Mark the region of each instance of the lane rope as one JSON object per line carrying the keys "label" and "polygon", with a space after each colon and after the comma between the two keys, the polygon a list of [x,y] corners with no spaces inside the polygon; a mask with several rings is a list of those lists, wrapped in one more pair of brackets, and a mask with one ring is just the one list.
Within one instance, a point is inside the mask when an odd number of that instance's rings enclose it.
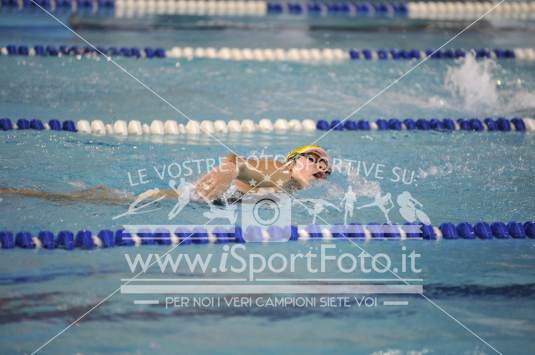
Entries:
{"label": "lane rope", "polygon": [[101,120],[80,120],[76,121],[52,119],[47,122],[36,119],[21,118],[15,121],[8,118],[0,118],[0,131],[23,130],[45,130],[74,132],[102,136],[106,135],[121,136],[141,136],[145,135],[160,136],[166,135],[173,136],[187,135],[192,136],[203,134],[228,134],[261,132],[259,133],[284,132],[308,132],[332,130],[337,131],[427,131],[446,132],[459,131],[482,132],[535,132],[535,119],[527,117],[523,118],[488,117],[483,119],[475,118],[442,119],[434,118],[428,119],[420,118],[416,119],[410,118],[400,119],[396,118],[369,120],[347,120],[342,123],[340,120],[320,120],[316,121],[309,119],[285,119],[281,118],[274,121],[265,118],[256,122],[250,119],[238,120],[204,120],[200,121],[192,120],[185,124],[180,123],[175,120],[154,120],[150,123],[143,123],[138,120],[120,120],[110,123],[106,123]]}
{"label": "lane rope", "polygon": [[[279,16],[288,15],[294,17],[338,16],[351,17],[382,17],[391,18],[469,20],[477,18],[493,7],[494,3],[490,1],[465,2],[455,1],[428,2],[424,1],[395,2],[335,1],[242,1],[156,0],[35,0],[38,4],[49,11],[83,15],[114,16],[118,18],[157,15],[231,16]],[[505,2],[489,14],[489,18],[498,18],[527,20],[535,18],[535,3],[528,1]],[[1,9],[16,10],[37,9],[36,5],[28,0],[1,0]]]}
{"label": "lane rope", "polygon": [[0,231],[0,245],[2,249],[20,248],[25,249],[85,249],[108,248],[122,246],[207,244],[255,242],[264,242],[287,241],[290,235],[289,241],[326,240],[342,240],[346,238],[357,240],[452,240],[460,239],[469,240],[511,239],[535,239],[535,223],[531,221],[523,223],[513,221],[506,223],[502,222],[452,223],[443,223],[438,226],[424,225],[394,225],[362,224],[336,225],[327,227],[316,225],[297,226],[293,225],[285,228],[271,226],[267,231],[255,226],[248,227],[244,232],[240,226],[208,228],[204,226],[190,228],[178,227],[175,231],[159,228],[154,230],[140,229],[136,231],[121,229],[115,231],[106,229],[94,233],[88,230],[82,230],[75,232],[64,230],[55,234],[50,231],[40,231],[34,234],[24,231],[14,233],[10,231]]}
{"label": "lane rope", "polygon": [[395,61],[418,60],[428,57],[434,60],[452,60],[472,56],[477,59],[535,61],[535,48],[476,48],[472,49],[452,48],[438,50],[430,49],[421,50],[417,49],[352,49],[330,48],[255,48],[173,47],[168,49],[152,47],[97,47],[98,51],[88,46],[62,45],[34,45],[34,46],[10,44],[4,47],[0,47],[0,56],[57,57],[70,56],[80,58],[96,58],[104,56],[143,59],[157,59],[168,58],[189,60],[198,59],[213,59],[231,61],[302,62],[307,63],[323,62],[332,63],[391,60]]}

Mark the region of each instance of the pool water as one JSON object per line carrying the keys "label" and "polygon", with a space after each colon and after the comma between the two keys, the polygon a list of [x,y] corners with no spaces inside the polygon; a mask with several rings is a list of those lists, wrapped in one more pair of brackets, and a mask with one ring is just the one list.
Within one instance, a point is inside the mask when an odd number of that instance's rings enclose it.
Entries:
{"label": "pool water", "polygon": [[[132,305],[132,296],[117,294],[44,349],[44,353],[98,353],[107,352],[120,353],[175,352],[177,348],[203,353],[224,352],[293,353],[297,351],[312,353],[338,352],[345,353],[401,352],[458,353],[494,353],[421,296],[405,296],[400,298],[410,302],[407,307],[293,308],[239,308],[225,307],[209,309],[188,308],[166,309],[156,306]],[[533,243],[525,241],[460,241],[431,243],[416,241],[405,245],[421,253],[425,295],[435,302],[501,351],[528,354],[532,345],[534,293],[533,276]],[[2,347],[6,353],[23,352],[34,350],[118,287],[119,279],[131,276],[124,260],[124,248],[87,252],[69,252],[61,250],[35,253],[22,250],[11,251],[3,256],[2,289]],[[285,243],[281,245],[255,245],[255,251],[265,253],[289,253],[309,247],[306,243]],[[384,252],[397,256],[400,251],[399,242],[361,244],[369,253]],[[219,252],[220,246],[185,246],[190,253]],[[355,246],[342,242],[337,246],[347,252],[354,252]],[[142,253],[161,252],[161,248],[142,247]],[[381,301],[390,297],[377,296]]]}
{"label": "pool water", "polygon": [[[291,308],[186,308],[170,310],[161,307],[133,305],[131,296],[117,293],[76,325],[43,348],[43,353],[171,353],[179,350],[191,353],[249,353],[385,353],[490,354],[493,350],[420,295],[402,297],[410,302],[407,307]],[[331,178],[296,194],[297,199],[324,198],[338,207],[349,185],[358,194],[357,207],[371,202],[377,193],[397,196],[406,191],[416,198],[433,224],[487,221],[530,221],[534,215],[535,136],[521,133],[427,132],[331,132],[319,141],[337,163]],[[160,59],[153,60],[117,58],[117,62],[192,119],[343,119],[414,65],[414,61],[350,62],[339,64],[313,64]],[[168,188],[169,178],[193,181],[206,170],[204,158],[216,159],[229,153],[223,144],[242,155],[282,154],[322,137],[320,133],[256,133],[218,136],[219,142],[209,137],[100,137],[59,132],[3,131],[0,143],[0,187],[26,188],[63,193],[103,185],[118,191],[138,194],[150,188]],[[530,240],[358,242],[367,252],[400,255],[402,245],[420,252],[424,294],[502,353],[532,353],[535,324],[534,242]],[[97,45],[109,46],[317,48],[437,48],[462,29],[450,23],[439,26],[400,22],[395,30],[385,30],[385,21],[366,20],[366,26],[348,23],[341,28],[331,28],[341,21],[323,20],[313,26],[302,20],[259,19],[239,20],[160,17],[140,20],[70,19],[82,37]],[[2,353],[31,353],[120,286],[120,279],[132,277],[123,254],[134,249],[117,248],[89,251],[3,250],[0,263],[0,348]],[[0,104],[2,117],[52,119],[101,119],[107,123],[120,119],[150,122],[154,119],[188,120],[111,64],[97,58],[41,58],[0,56]],[[469,59],[461,61],[428,61],[356,113],[354,119],[508,116],[531,117],[535,114],[535,63],[513,61],[479,62]],[[16,231],[117,229],[126,224],[166,224],[175,201],[162,201],[155,212],[115,219],[129,206],[42,200],[5,195],[0,202],[0,229]],[[0,44],[84,44],[47,15],[0,13]],[[532,24],[485,23],[460,36],[448,46],[457,48],[532,47]],[[319,248],[320,241],[247,246],[265,255]],[[172,222],[189,225],[206,223],[207,205],[191,203]],[[377,208],[356,209],[353,221],[386,223],[384,214]],[[181,253],[221,254],[221,245],[179,245]],[[299,203],[292,208],[292,223],[309,224],[312,217]],[[320,214],[325,224],[343,223],[343,214],[331,207]],[[388,214],[393,224],[406,222],[397,207]],[[142,247],[135,253],[165,253],[166,247]],[[335,244],[342,251],[355,253],[355,244],[340,241]],[[226,274],[193,274],[198,277],[222,277]],[[112,22],[126,27],[103,30]],[[193,165],[191,173],[184,168],[184,161]],[[307,277],[299,271],[286,277]]]}

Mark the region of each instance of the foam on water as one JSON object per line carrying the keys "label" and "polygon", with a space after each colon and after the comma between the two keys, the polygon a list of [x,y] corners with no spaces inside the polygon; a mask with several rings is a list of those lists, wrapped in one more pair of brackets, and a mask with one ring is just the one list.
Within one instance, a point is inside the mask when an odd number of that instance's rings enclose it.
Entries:
{"label": "foam on water", "polygon": [[535,96],[535,92],[531,92],[527,91],[522,88],[522,79],[506,78],[501,78],[506,74],[501,66],[492,60],[477,61],[473,56],[467,56],[456,63],[455,65],[448,68],[444,80],[444,86],[452,96],[453,98],[449,105],[453,106],[460,104],[465,111],[476,114],[484,112],[492,113],[497,111],[501,114],[520,112],[534,108]]}
{"label": "foam on water", "polygon": [[444,85],[454,97],[458,97],[463,100],[463,105],[465,109],[475,112],[482,109],[487,110],[496,106],[499,97],[496,86],[496,82],[493,78],[493,72],[498,65],[493,61],[485,61],[477,62],[473,56],[468,56],[456,66],[448,68],[445,79]]}

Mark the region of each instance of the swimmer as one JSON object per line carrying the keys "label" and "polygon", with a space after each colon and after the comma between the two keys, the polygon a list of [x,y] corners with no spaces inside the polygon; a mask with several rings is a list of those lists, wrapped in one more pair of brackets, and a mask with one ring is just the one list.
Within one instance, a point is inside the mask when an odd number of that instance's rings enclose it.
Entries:
{"label": "swimmer", "polygon": [[[316,181],[325,179],[332,173],[328,153],[322,148],[316,145],[305,145],[292,150],[287,156],[285,161],[269,159],[248,159],[232,154],[225,157],[219,166],[213,169],[199,179],[193,187],[195,200],[224,205],[239,201],[243,195],[250,192],[258,194],[281,191],[292,191],[306,188]],[[123,204],[135,201],[137,196],[100,186],[76,192],[45,192],[28,189],[0,188],[0,195],[14,195],[46,199],[53,201],[77,201],[93,203],[116,204]],[[163,199],[177,199],[177,189],[166,190],[154,189],[153,197]],[[235,190],[232,196],[225,198],[223,194],[231,188]]]}

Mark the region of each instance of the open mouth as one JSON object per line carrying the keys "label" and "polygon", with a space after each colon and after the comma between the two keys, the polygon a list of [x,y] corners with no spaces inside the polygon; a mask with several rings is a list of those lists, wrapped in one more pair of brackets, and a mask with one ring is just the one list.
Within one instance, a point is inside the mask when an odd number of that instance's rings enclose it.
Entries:
{"label": "open mouth", "polygon": [[317,179],[322,179],[324,178],[324,174],[321,172],[316,172],[318,173],[314,173],[313,176]]}

